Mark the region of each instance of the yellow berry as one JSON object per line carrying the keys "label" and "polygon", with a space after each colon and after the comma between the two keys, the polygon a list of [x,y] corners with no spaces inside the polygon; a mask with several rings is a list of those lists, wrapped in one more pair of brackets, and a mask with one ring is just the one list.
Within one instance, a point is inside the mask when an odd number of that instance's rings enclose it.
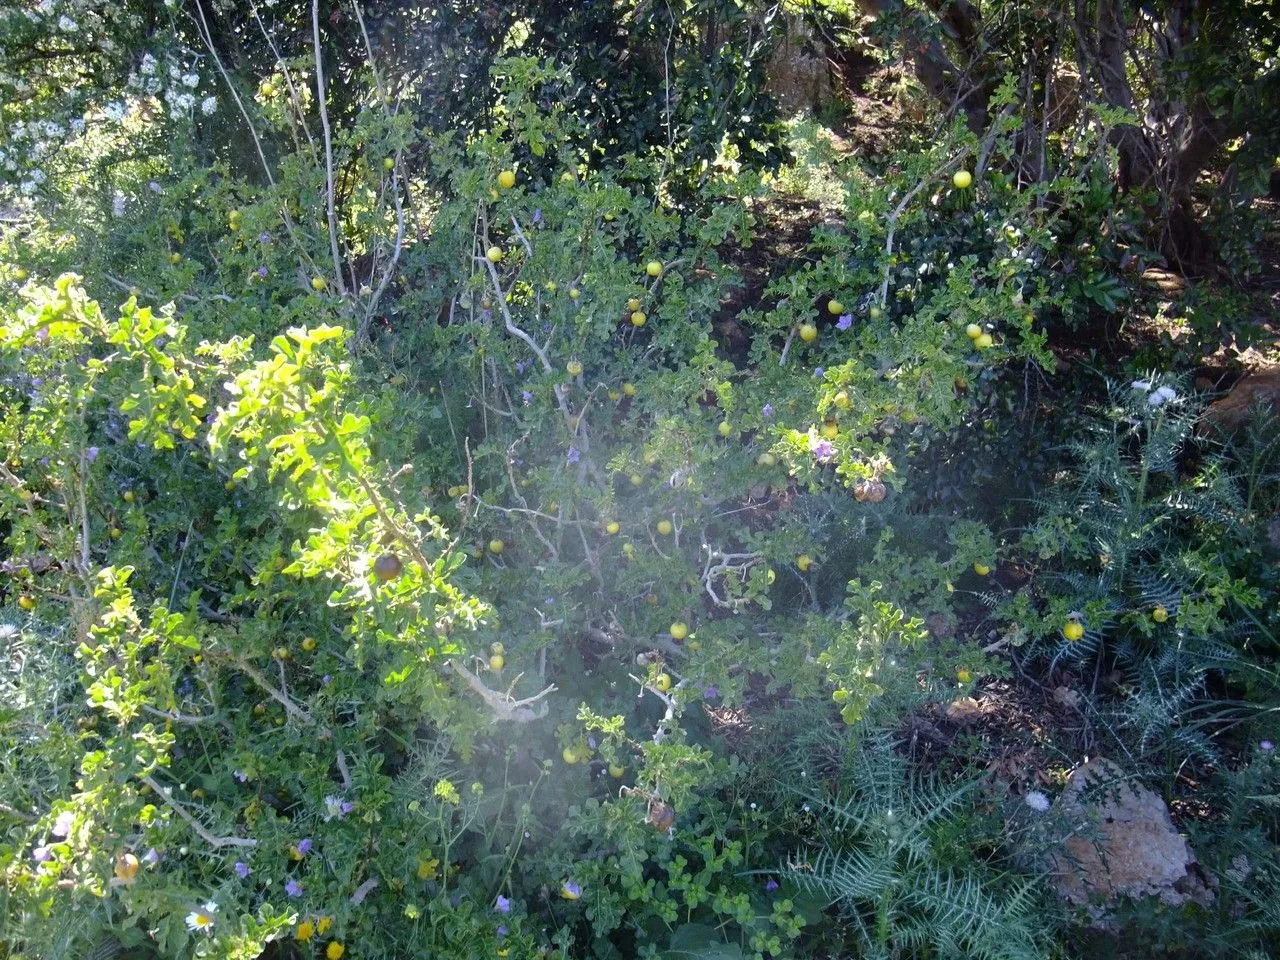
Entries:
{"label": "yellow berry", "polygon": [[968,323],[965,329],[966,335],[972,340],[976,340],[982,335],[983,331],[980,325],[976,323]]}
{"label": "yellow berry", "polygon": [[24,611],[30,611],[34,609],[36,605],[36,601],[35,598],[28,594],[21,594],[18,599],[18,606]]}
{"label": "yellow berry", "polygon": [[392,171],[395,166],[395,159],[392,157],[386,157],[383,162],[383,166],[386,171]]}
{"label": "yellow berry", "polygon": [[769,467],[776,465],[776,459],[773,454],[766,452],[759,454],[756,461],[758,465]]}
{"label": "yellow berry", "polygon": [[608,767],[609,775],[617,780],[623,777],[626,771],[624,766],[612,763]]}
{"label": "yellow berry", "polygon": [[720,436],[725,438],[729,437],[732,432],[732,425],[727,420],[719,423],[717,429]]}
{"label": "yellow berry", "polygon": [[312,278],[311,283],[312,289],[318,292],[325,290],[327,285],[324,278],[318,276]]}
{"label": "yellow berry", "polygon": [[634,384],[630,382],[625,382],[622,386],[622,393],[628,397],[634,397],[636,394],[636,388]]}
{"label": "yellow berry", "polygon": [[640,300],[635,298],[628,299],[627,309],[631,311],[637,311],[641,308],[642,304]]}
{"label": "yellow berry", "polygon": [[664,672],[657,675],[653,683],[654,687],[660,692],[665,693],[669,691],[672,687],[672,679],[669,674]]}
{"label": "yellow berry", "polygon": [[851,406],[851,401],[846,391],[841,390],[834,396],[833,401],[834,405],[838,408],[848,410]]}
{"label": "yellow berry", "polygon": [[1152,619],[1158,623],[1163,623],[1167,621],[1169,617],[1169,611],[1163,606],[1156,606],[1152,612]]}
{"label": "yellow berry", "polygon": [[822,437],[829,439],[835,439],[839,434],[839,424],[834,420],[825,420],[820,430]]}
{"label": "yellow berry", "polygon": [[491,670],[495,671],[501,671],[505,665],[505,658],[500,654],[496,654],[491,655],[488,662]]}
{"label": "yellow berry", "polygon": [[1084,635],[1085,631],[1084,627],[1080,622],[1072,620],[1067,622],[1062,629],[1063,634],[1066,639],[1071,642],[1075,642],[1081,639]]}
{"label": "yellow berry", "polygon": [[643,483],[643,477],[638,474],[631,474],[629,480],[630,478],[630,483],[634,486],[641,486]]}
{"label": "yellow berry", "polygon": [[673,531],[673,525],[669,520],[663,519],[656,524],[656,529],[659,534],[663,536],[671,535]]}
{"label": "yellow berry", "polygon": [[802,341],[810,342],[816,339],[818,335],[818,331],[815,325],[808,323],[800,324],[799,331],[799,335]]}
{"label": "yellow berry", "polygon": [[647,316],[643,311],[637,310],[630,315],[630,321],[634,327],[643,327],[647,320]]}
{"label": "yellow berry", "polygon": [[583,369],[582,364],[576,360],[570,360],[566,365],[566,370],[570,377],[577,377],[582,373]]}
{"label": "yellow berry", "polygon": [[516,175],[514,171],[508,170],[503,170],[498,177],[498,184],[504,189],[510,189],[514,187],[516,183]]}
{"label": "yellow berry", "polygon": [[182,259],[182,255],[178,252],[174,252],[169,255],[169,260],[172,265],[176,265],[180,263]]}
{"label": "yellow berry", "polygon": [[315,650],[317,645],[317,640],[313,637],[307,637],[302,640],[301,645],[302,650],[306,652],[311,652]]}
{"label": "yellow berry", "polygon": [[649,276],[655,278],[661,276],[663,272],[663,265],[657,261],[649,261],[646,266],[646,271]]}
{"label": "yellow berry", "polygon": [[798,557],[796,563],[797,567],[802,573],[808,571],[812,565],[813,561],[809,555],[805,554]]}
{"label": "yellow berry", "polygon": [[504,542],[501,539],[495,538],[490,540],[488,546],[491,553],[495,554],[501,554],[505,548]]}
{"label": "yellow berry", "polygon": [[670,626],[669,631],[672,638],[677,641],[682,641],[687,637],[689,628],[684,622],[676,622]]}
{"label": "yellow berry", "polygon": [[972,184],[972,174],[968,171],[963,169],[956,172],[953,176],[953,183],[956,188],[961,190],[968,189]]}
{"label": "yellow berry", "polygon": [[569,747],[565,747],[562,751],[562,758],[565,764],[570,765],[575,765],[581,761],[575,748]]}
{"label": "yellow berry", "polygon": [[974,342],[977,349],[986,349],[993,346],[994,341],[991,335],[983,332]]}
{"label": "yellow berry", "polygon": [[486,256],[489,261],[495,264],[501,262],[504,257],[504,252],[499,246],[490,246],[486,252]]}
{"label": "yellow berry", "polygon": [[616,521],[611,521],[606,524],[605,530],[608,535],[617,535],[620,531],[620,524]]}
{"label": "yellow berry", "polygon": [[980,576],[987,576],[990,572],[991,568],[987,565],[979,562],[973,564],[973,571]]}
{"label": "yellow berry", "polygon": [[828,301],[827,309],[830,314],[837,315],[844,313],[844,304],[838,300],[834,298]]}
{"label": "yellow berry", "polygon": [[973,678],[972,673],[968,668],[960,668],[957,672],[957,678],[960,683],[967,684],[971,682]]}

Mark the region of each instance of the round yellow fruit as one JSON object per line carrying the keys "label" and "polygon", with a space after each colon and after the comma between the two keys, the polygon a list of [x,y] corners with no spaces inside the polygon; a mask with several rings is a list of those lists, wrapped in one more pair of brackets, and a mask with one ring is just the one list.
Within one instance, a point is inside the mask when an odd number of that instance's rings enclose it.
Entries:
{"label": "round yellow fruit", "polygon": [[576,181],[576,177],[574,173],[570,171],[564,171],[561,175],[560,179],[562,183],[573,183]]}
{"label": "round yellow fruit", "polygon": [[554,294],[558,288],[556,283],[552,280],[548,280],[544,285],[544,289],[549,293]]}
{"label": "round yellow fruit", "polygon": [[657,261],[649,261],[646,266],[646,272],[648,276],[656,278],[662,275],[664,269],[662,264]]}
{"label": "round yellow fruit", "polygon": [[27,594],[23,594],[18,597],[18,604],[21,609],[28,612],[34,609],[36,605],[36,601],[35,598]]}
{"label": "round yellow fruit", "polygon": [[500,187],[504,189],[510,189],[514,187],[516,183],[516,175],[514,171],[510,170],[503,170],[498,176],[498,182]]}
{"label": "round yellow fruit", "polygon": [[956,172],[953,176],[953,184],[957,189],[964,190],[970,188],[973,180],[971,172],[962,169]]}
{"label": "round yellow fruit", "polygon": [[986,333],[983,333],[973,341],[975,345],[978,349],[986,349],[992,347],[994,343],[994,341],[991,335]]}
{"label": "round yellow fruit", "polygon": [[758,465],[768,467],[774,466],[776,463],[776,458],[771,453],[765,452],[759,455],[756,461]]}
{"label": "round yellow fruit", "polygon": [[118,856],[115,861],[114,872],[116,879],[125,884],[131,883],[135,878],[139,870],[140,863],[137,857],[131,853],[125,853]]}
{"label": "round yellow fruit", "polygon": [[123,501],[130,504],[135,502],[136,496],[132,490],[125,490],[121,495]]}
{"label": "round yellow fruit", "polygon": [[19,267],[13,271],[12,275],[15,280],[19,282],[22,282],[28,279],[29,273],[27,269]]}
{"label": "round yellow fruit", "polygon": [[580,291],[575,287],[569,289],[569,294],[570,298],[575,300],[580,297]]}
{"label": "round yellow fruit", "polygon": [[282,646],[280,647],[276,647],[273,651],[273,656],[276,660],[283,661],[290,659],[291,655],[289,649]]}
{"label": "round yellow fruit", "polygon": [[635,298],[628,299],[627,309],[631,311],[639,311],[642,305],[640,300]]}
{"label": "round yellow fruit", "polygon": [[672,687],[672,679],[669,674],[664,672],[657,675],[653,683],[654,687],[660,692],[664,693],[669,692]]}
{"label": "round yellow fruit", "polygon": [[392,157],[386,157],[383,162],[383,166],[386,171],[392,171],[395,166],[395,159]]}
{"label": "round yellow fruit", "polygon": [[620,391],[610,390],[607,395],[610,401],[617,402],[621,400],[622,395]]}
{"label": "round yellow fruit", "polygon": [[170,254],[169,258],[169,262],[173,265],[179,264],[182,260],[182,256],[179,252],[175,252]]}
{"label": "round yellow fruit", "polygon": [[727,420],[719,423],[717,430],[720,436],[726,438],[730,436],[732,432],[732,426]]}
{"label": "round yellow fruit", "polygon": [[957,678],[960,683],[967,684],[971,682],[973,678],[972,672],[966,668],[960,668],[957,672]]}
{"label": "round yellow fruit", "polygon": [[122,535],[122,531],[117,527],[110,527],[109,534],[110,538],[114,540],[119,539]]}
{"label": "round yellow fruit", "polygon": [[306,652],[311,652],[315,650],[317,645],[317,640],[313,637],[306,637],[301,642],[301,649]]}
{"label": "round yellow fruit", "polygon": [[1085,631],[1084,627],[1080,622],[1072,620],[1063,625],[1062,631],[1065,638],[1071,642],[1075,642],[1081,639],[1084,635]]}
{"label": "round yellow fruit", "polygon": [[846,391],[841,390],[837,393],[833,399],[833,403],[837,408],[846,410],[851,408],[851,401]]}
{"label": "round yellow fruit", "polygon": [[608,769],[610,776],[616,779],[619,779],[623,777],[626,771],[625,767],[618,764],[612,763],[608,765]]}
{"label": "round yellow fruit", "polygon": [[991,568],[987,565],[979,562],[973,564],[973,571],[980,576],[987,576],[990,572]]}
{"label": "round yellow fruit", "polygon": [[835,299],[831,299],[828,303],[827,308],[828,312],[833,315],[838,315],[844,313],[844,307],[843,303]]}
{"label": "round yellow fruit", "polygon": [[317,276],[310,281],[312,289],[318,292],[325,290],[327,285],[324,278]]}
{"label": "round yellow fruit", "polygon": [[668,520],[663,519],[656,524],[656,529],[659,534],[663,536],[671,535],[673,531],[673,524]]}
{"label": "round yellow fruit", "polygon": [[274,96],[275,92],[275,86],[269,81],[261,83],[260,90],[260,95],[264,98],[270,98]]}
{"label": "round yellow fruit", "polygon": [[570,377],[578,377],[583,371],[582,364],[576,360],[570,360],[566,365],[566,370]]}
{"label": "round yellow fruit", "polygon": [[605,525],[605,532],[610,535],[617,535],[620,531],[620,524],[616,521],[611,521]]}
{"label": "round yellow fruit", "polygon": [[883,311],[881,307],[877,305],[872,305],[869,309],[868,314],[870,319],[874,321],[880,320],[883,315]]}
{"label": "round yellow fruit", "polygon": [[489,261],[496,264],[502,261],[504,257],[504,252],[499,246],[490,246],[486,252],[486,256]]}
{"label": "round yellow fruit", "polygon": [[965,331],[966,335],[972,340],[976,340],[984,333],[980,325],[976,323],[970,323],[966,326]]}
{"label": "round yellow fruit", "polygon": [[494,654],[490,656],[488,663],[491,670],[495,671],[501,671],[505,665],[505,658],[500,654]]}
{"label": "round yellow fruit", "polygon": [[630,382],[624,382],[622,386],[622,393],[627,397],[634,397],[636,394],[636,388],[634,384]]}
{"label": "round yellow fruit", "polygon": [[1169,611],[1163,606],[1156,606],[1152,612],[1152,619],[1158,623],[1163,623],[1167,621],[1169,617]]}
{"label": "round yellow fruit", "polygon": [[807,571],[811,568],[813,561],[809,555],[800,555],[797,559],[796,563],[797,567],[802,573]]}
{"label": "round yellow fruit", "polygon": [[657,453],[650,451],[645,454],[644,463],[648,466],[653,466],[657,464],[659,460]]}
{"label": "round yellow fruit", "polygon": [[839,426],[837,422],[833,420],[826,420],[820,429],[821,436],[827,439],[835,439],[839,434]]}
{"label": "round yellow fruit", "polygon": [[495,554],[501,554],[505,548],[504,542],[500,539],[495,538],[490,540],[488,547],[491,553]]}
{"label": "round yellow fruit", "polygon": [[629,480],[630,478],[630,483],[634,486],[641,486],[643,483],[643,477],[638,474],[631,474]]}
{"label": "round yellow fruit", "polygon": [[266,714],[266,709],[265,705],[261,703],[254,704],[252,711],[253,715],[260,717]]}
{"label": "round yellow fruit", "polygon": [[688,635],[689,629],[686,623],[680,622],[676,622],[670,626],[669,631],[672,638],[677,641],[683,641]]}
{"label": "round yellow fruit", "polygon": [[647,320],[647,315],[642,311],[636,310],[630,316],[630,321],[634,327],[643,327]]}
{"label": "round yellow fruit", "polygon": [[815,325],[806,323],[800,325],[799,330],[799,335],[802,341],[811,342],[816,339],[818,335],[818,331]]}
{"label": "round yellow fruit", "polygon": [[581,761],[575,748],[565,747],[562,751],[562,758],[565,764],[570,765],[575,765]]}

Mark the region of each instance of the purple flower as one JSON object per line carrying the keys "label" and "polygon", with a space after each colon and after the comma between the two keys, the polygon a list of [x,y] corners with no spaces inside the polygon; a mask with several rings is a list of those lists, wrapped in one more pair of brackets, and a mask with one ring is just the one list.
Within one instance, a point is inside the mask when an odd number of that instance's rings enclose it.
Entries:
{"label": "purple flower", "polygon": [[704,699],[709,700],[717,699],[719,695],[718,687],[713,685],[705,688],[703,694]]}
{"label": "purple flower", "polygon": [[58,815],[50,832],[53,837],[64,838],[69,834],[74,823],[75,816],[73,812],[69,811],[64,811]]}
{"label": "purple flower", "polygon": [[830,441],[824,439],[810,438],[810,445],[811,452],[815,458],[820,461],[825,461],[831,458],[834,454],[834,448]]}
{"label": "purple flower", "polygon": [[38,863],[44,863],[51,859],[53,855],[49,846],[45,845],[41,845],[33,848],[31,855],[34,861]]}
{"label": "purple flower", "polygon": [[556,602],[554,597],[546,597],[543,603],[547,606],[553,606]]}
{"label": "purple flower", "polygon": [[582,887],[573,881],[570,880],[563,883],[560,894],[563,899],[570,900],[576,900],[580,898],[582,894]]}
{"label": "purple flower", "polygon": [[350,801],[343,801],[340,808],[343,815],[351,813],[354,808],[354,803]]}
{"label": "purple flower", "polygon": [[332,676],[327,674],[322,677],[322,684],[326,686],[332,682]]}
{"label": "purple flower", "polygon": [[512,904],[510,899],[498,894],[495,904],[495,908],[499,913],[506,914],[510,913]]}
{"label": "purple flower", "polygon": [[517,361],[515,365],[515,369],[518,374],[522,374],[528,364],[528,361]]}
{"label": "purple flower", "polygon": [[297,850],[300,855],[305,856],[312,850],[313,842],[311,838],[303,838],[297,845]]}
{"label": "purple flower", "polygon": [[47,327],[40,327],[36,333],[36,339],[40,342],[44,342],[48,340],[49,334]]}
{"label": "purple flower", "polygon": [[1259,745],[1261,750],[1265,752],[1273,752],[1275,749],[1275,744],[1269,740],[1262,740]]}
{"label": "purple flower", "polygon": [[161,856],[155,848],[150,848],[143,858],[146,863],[151,866],[154,866],[160,862]]}
{"label": "purple flower", "polygon": [[268,232],[264,232],[259,235],[259,239],[261,243],[265,244],[271,242],[271,236]]}
{"label": "purple flower", "polygon": [[269,274],[269,270],[267,266],[263,265],[257,268],[257,275],[261,278],[266,278]]}
{"label": "purple flower", "polygon": [[852,323],[852,315],[848,313],[840,315],[836,324],[836,328],[842,331],[849,329]]}
{"label": "purple flower", "polygon": [[536,208],[533,214],[532,218],[532,222],[536,225],[541,223],[542,219],[542,213],[541,208]]}
{"label": "purple flower", "polygon": [[763,407],[761,412],[763,417],[767,419],[773,417],[773,408],[771,403],[766,403]]}
{"label": "purple flower", "polygon": [[233,772],[234,778],[241,783],[245,783],[248,778],[247,774],[239,770]]}
{"label": "purple flower", "polygon": [[289,879],[285,885],[285,890],[288,896],[293,897],[301,896],[303,889],[301,884],[294,879]]}
{"label": "purple flower", "polygon": [[567,456],[568,463],[578,463],[580,460],[580,451],[575,446],[570,446]]}
{"label": "purple flower", "polygon": [[236,862],[234,865],[234,871],[240,879],[246,879],[252,871],[246,863],[242,862]]}
{"label": "purple flower", "polygon": [[508,927],[504,924],[500,924],[496,929],[496,934],[498,938],[502,938],[506,936],[509,932]]}
{"label": "purple flower", "polygon": [[779,884],[772,878],[767,881],[765,888],[766,892],[771,892],[775,891],[779,889]]}
{"label": "purple flower", "polygon": [[533,399],[533,395],[529,390],[524,390],[521,394],[521,398],[524,405],[529,405]]}
{"label": "purple flower", "polygon": [[86,460],[91,463],[95,461],[99,455],[100,451],[97,446],[90,446],[85,453]]}
{"label": "purple flower", "polygon": [[598,743],[594,736],[590,736],[587,740],[588,746],[593,750],[597,749]]}
{"label": "purple flower", "polygon": [[817,367],[814,371],[814,376],[818,378],[824,377],[825,373],[825,369],[822,367]]}

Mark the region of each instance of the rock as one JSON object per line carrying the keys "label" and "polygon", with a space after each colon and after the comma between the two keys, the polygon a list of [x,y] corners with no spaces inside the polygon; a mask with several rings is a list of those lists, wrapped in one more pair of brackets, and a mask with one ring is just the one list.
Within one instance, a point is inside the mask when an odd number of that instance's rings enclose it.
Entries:
{"label": "rock", "polygon": [[1230,430],[1236,429],[1248,419],[1256,403],[1268,406],[1274,411],[1280,408],[1280,370],[1269,370],[1246,375],[1234,385],[1227,395],[1211,403],[1203,415],[1206,421]]}
{"label": "rock", "polygon": [[1153,897],[1172,907],[1194,902],[1207,907],[1213,900],[1216,881],[1201,867],[1187,841],[1176,830],[1164,801],[1156,793],[1126,777],[1119,767],[1107,760],[1093,760],[1074,770],[1052,810],[1072,833],[1050,857],[1057,893],[1069,902],[1086,907],[1099,925],[1105,926],[1108,912],[1119,897],[1138,899]]}

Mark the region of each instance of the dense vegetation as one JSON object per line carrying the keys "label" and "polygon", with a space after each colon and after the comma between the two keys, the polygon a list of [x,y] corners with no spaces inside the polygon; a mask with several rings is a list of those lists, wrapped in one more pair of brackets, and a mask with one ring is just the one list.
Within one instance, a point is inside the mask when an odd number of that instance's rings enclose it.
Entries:
{"label": "dense vegetation", "polygon": [[[1279,726],[1280,430],[1263,402],[1231,419],[1204,415],[1210,401],[1275,356],[1280,18],[1268,2],[745,2],[738,0],[438,3],[179,0],[42,0],[0,10],[0,957],[623,957],[1267,957],[1280,934]],[[1213,883],[1209,899],[1072,904],[1055,894],[1055,850],[1084,827],[1059,800],[1074,766],[1100,754],[1161,795]],[[799,61],[818,65],[821,94],[794,114],[776,80]]]}

